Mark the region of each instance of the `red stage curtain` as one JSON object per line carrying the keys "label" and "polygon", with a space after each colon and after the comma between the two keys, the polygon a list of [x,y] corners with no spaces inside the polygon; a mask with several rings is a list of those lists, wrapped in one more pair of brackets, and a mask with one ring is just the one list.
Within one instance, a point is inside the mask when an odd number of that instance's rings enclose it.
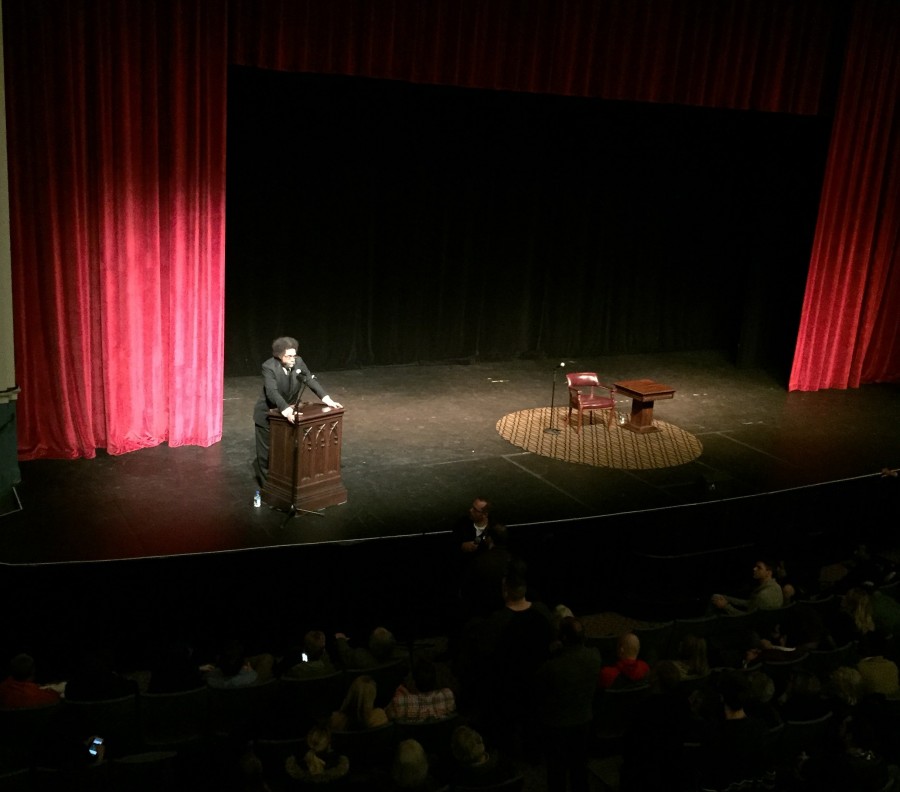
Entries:
{"label": "red stage curtain", "polygon": [[856,7],[835,120],[794,363],[789,386],[792,391],[855,387],[863,383],[900,381],[900,122],[900,6],[893,0],[867,0]]}
{"label": "red stage curtain", "polygon": [[378,2],[363,0],[230,0],[230,62],[237,65],[293,71],[364,76],[421,83],[706,106],[814,114],[819,110],[828,47],[835,20],[835,3],[816,0],[663,0],[640,2],[629,0],[401,0]]}
{"label": "red stage curtain", "polygon": [[[209,445],[222,436],[226,63],[488,88],[809,114],[820,112],[828,50],[841,4],[827,0],[604,0],[328,0],[3,0],[17,374],[23,392],[18,402],[20,458],[93,456],[99,447],[115,454],[160,443]],[[893,0],[862,0],[847,67],[798,354],[804,385],[808,363],[824,356],[819,338],[849,345],[863,381],[895,358],[895,341],[879,330],[896,315],[896,302],[876,301],[877,289],[896,294],[896,131],[885,137],[884,123],[896,114],[897,42]],[[837,260],[842,271],[866,261],[866,271],[846,280],[867,284],[857,323],[830,330],[837,309],[817,307],[840,299],[840,275],[822,269]],[[841,377],[818,377],[815,382],[839,384]]]}
{"label": "red stage curtain", "polygon": [[208,445],[222,438],[224,322],[224,235],[227,13],[217,0],[122,1],[116,0],[3,0],[4,13],[17,375],[22,392],[18,405],[20,459],[93,457],[99,447],[116,454],[161,443]]}

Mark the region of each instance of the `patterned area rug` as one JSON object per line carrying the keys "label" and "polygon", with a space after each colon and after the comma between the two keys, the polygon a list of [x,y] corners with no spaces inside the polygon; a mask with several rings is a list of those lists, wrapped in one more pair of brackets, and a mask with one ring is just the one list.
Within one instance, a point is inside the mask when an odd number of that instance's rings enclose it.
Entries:
{"label": "patterned area rug", "polygon": [[551,412],[549,406],[510,413],[499,420],[496,427],[500,435],[514,445],[536,454],[565,461],[603,467],[634,470],[671,467],[687,463],[699,457],[703,447],[695,436],[670,424],[656,420],[653,424],[661,431],[643,434],[632,432],[615,423],[608,429],[605,423],[597,420],[593,425],[584,425],[578,434],[573,427],[566,426],[567,407],[555,408],[553,418],[553,427],[559,429],[559,433],[545,432],[550,426]]}

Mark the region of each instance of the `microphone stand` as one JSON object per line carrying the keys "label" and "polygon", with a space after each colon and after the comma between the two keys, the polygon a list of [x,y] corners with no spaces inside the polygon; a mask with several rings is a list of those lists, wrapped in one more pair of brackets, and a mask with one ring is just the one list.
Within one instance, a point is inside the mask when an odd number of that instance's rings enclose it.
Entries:
{"label": "microphone stand", "polygon": [[550,415],[550,423],[548,427],[544,429],[544,433],[557,435],[562,431],[558,428],[554,428],[555,398],[555,388],[556,374],[557,370],[564,367],[566,363],[562,362],[558,366],[553,369]]}

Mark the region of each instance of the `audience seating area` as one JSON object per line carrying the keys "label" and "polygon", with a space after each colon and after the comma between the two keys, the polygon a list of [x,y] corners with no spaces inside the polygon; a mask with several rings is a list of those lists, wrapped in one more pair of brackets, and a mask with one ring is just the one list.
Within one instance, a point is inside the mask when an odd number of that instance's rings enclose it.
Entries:
{"label": "audience seating area", "polygon": [[[299,679],[276,674],[248,686],[226,687],[203,684],[172,692],[150,692],[143,670],[120,669],[122,674],[136,681],[137,693],[106,700],[77,702],[67,698],[41,708],[0,709],[0,737],[3,741],[0,792],[8,790],[270,790],[301,788],[284,771],[286,759],[305,753],[307,731],[339,708],[353,680],[364,673],[377,681],[376,707],[386,707],[399,683],[408,683],[415,659],[423,653],[436,661],[441,684],[453,689],[460,710],[447,719],[413,723],[395,721],[360,731],[332,731],[332,748],[349,758],[351,772],[342,785],[360,789],[398,789],[386,782],[399,742],[412,738],[423,746],[430,759],[435,782],[430,791],[464,792],[468,787],[450,783],[450,734],[463,723],[483,732],[488,750],[495,749],[497,714],[485,710],[490,704],[467,688],[472,673],[458,673],[456,634],[448,636],[400,636],[398,656],[390,662]],[[842,610],[848,588],[857,580],[849,578],[824,584],[779,609],[732,616],[712,614],[656,621],[628,619],[626,614],[608,614],[618,630],[597,632],[605,613],[574,614],[590,626],[585,643],[600,653],[604,665],[614,665],[623,622],[640,639],[640,657],[651,666],[645,679],[594,691],[589,753],[590,781],[596,792],[630,792],[644,787],[627,784],[634,746],[649,727],[647,703],[664,694],[680,697],[691,712],[691,726],[676,734],[677,750],[667,758],[671,788],[681,792],[716,789],[705,784],[706,734],[717,725],[722,701],[717,687],[725,674],[736,671],[755,682],[764,677],[769,689],[753,696],[747,715],[766,719],[766,768],[739,789],[808,792],[822,788],[814,775],[805,775],[804,762],[815,764],[825,752],[842,743],[847,716],[871,721],[877,731],[860,750],[884,763],[890,774],[877,792],[900,791],[895,780],[900,759],[900,691],[878,695],[859,685],[849,694],[837,688],[835,672],[857,668],[864,656],[861,641],[836,641],[830,627]],[[520,740],[502,746],[514,770],[507,779],[477,788],[521,792],[547,788],[539,727],[526,723]],[[823,630],[814,642],[791,651],[767,650],[761,642],[790,638],[800,614],[816,613]],[[704,667],[684,670],[676,687],[666,686],[663,670],[686,661],[681,650],[686,638],[702,638],[705,645]],[[106,740],[105,756],[95,762],[67,763],[67,750],[98,734]],[[816,683],[807,717],[798,717],[799,675]],[[900,663],[898,635],[885,629],[882,656],[889,663]],[[895,601],[898,592],[891,573],[872,588]],[[652,723],[654,740],[669,723]],[[549,609],[565,603],[546,602]]]}

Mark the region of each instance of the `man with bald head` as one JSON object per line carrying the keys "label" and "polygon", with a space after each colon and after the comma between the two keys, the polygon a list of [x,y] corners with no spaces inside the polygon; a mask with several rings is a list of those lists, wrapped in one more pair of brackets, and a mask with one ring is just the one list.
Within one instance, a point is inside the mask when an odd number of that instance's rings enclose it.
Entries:
{"label": "man with bald head", "polygon": [[650,670],[649,665],[643,660],[638,657],[640,650],[640,641],[636,634],[628,632],[619,637],[617,648],[617,658],[615,664],[605,666],[601,669],[598,680],[599,687],[605,689],[613,686],[617,687],[634,683],[645,683]]}

